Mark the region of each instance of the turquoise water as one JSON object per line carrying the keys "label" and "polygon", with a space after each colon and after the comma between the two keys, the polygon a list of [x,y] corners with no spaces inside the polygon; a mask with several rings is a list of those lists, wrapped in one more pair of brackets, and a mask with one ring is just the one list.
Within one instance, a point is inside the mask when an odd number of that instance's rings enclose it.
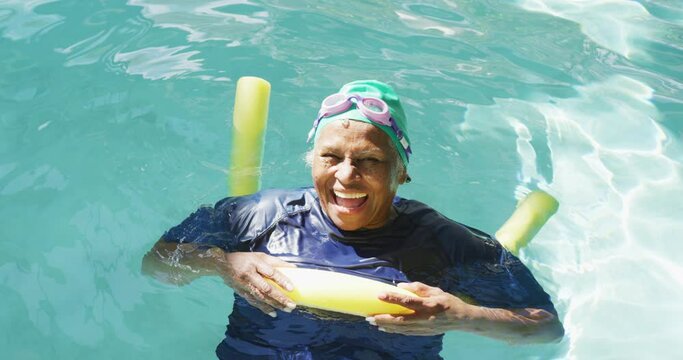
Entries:
{"label": "turquoise water", "polygon": [[273,86],[263,171],[263,188],[308,186],[311,177],[303,162],[306,135],[321,100],[345,82],[365,77],[390,81],[402,96],[411,125],[414,153],[410,170],[414,182],[399,189],[402,196],[419,199],[457,220],[493,233],[511,212],[518,197],[529,189],[544,188],[560,199],[561,209],[521,256],[555,300],[568,334],[560,344],[515,346],[463,333],[448,333],[442,354],[447,359],[602,359],[683,358],[679,337],[683,332],[683,223],[683,4],[673,1],[563,1],[559,0],[378,2],[348,1],[223,1],[149,0],[105,1],[0,0],[0,343],[0,359],[211,358],[225,328],[233,294],[219,279],[205,278],[180,289],[140,276],[140,259],[161,234],[200,205],[225,197],[230,141],[229,127],[236,79],[249,74],[266,78]]}

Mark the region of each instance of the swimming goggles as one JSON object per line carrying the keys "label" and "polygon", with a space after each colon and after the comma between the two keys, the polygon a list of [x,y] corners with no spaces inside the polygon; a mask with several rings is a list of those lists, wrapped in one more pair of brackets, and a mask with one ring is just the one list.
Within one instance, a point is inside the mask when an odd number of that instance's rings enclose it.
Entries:
{"label": "swimming goggles", "polygon": [[363,97],[357,94],[349,94],[335,93],[325,98],[322,102],[317,118],[314,122],[312,128],[309,132],[307,142],[311,141],[320,122],[323,118],[342,113],[348,110],[355,104],[358,110],[369,120],[374,123],[391,127],[404,150],[407,159],[412,152],[409,144],[403,133],[397,125],[395,121],[391,116],[388,105],[381,99],[373,97]]}

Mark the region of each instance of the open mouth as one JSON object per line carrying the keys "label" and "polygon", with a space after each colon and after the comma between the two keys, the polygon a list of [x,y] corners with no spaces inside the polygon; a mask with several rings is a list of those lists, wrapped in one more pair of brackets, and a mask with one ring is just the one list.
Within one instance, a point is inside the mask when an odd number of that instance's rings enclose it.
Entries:
{"label": "open mouth", "polygon": [[346,209],[351,210],[357,209],[363,206],[366,202],[368,198],[367,193],[351,192],[346,192],[332,191],[332,196],[334,203],[338,206]]}

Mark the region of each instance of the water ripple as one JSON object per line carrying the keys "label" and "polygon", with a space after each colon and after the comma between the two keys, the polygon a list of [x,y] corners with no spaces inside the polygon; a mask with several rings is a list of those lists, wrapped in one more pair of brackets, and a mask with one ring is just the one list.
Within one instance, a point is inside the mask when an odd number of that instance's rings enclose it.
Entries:
{"label": "water ripple", "polygon": [[[519,5],[530,11],[547,13],[551,15],[573,21],[581,25],[581,30],[591,39],[602,46],[628,58],[635,56],[648,56],[645,52],[637,46],[637,41],[643,39],[653,41],[661,38],[666,32],[666,28],[675,29],[669,25],[669,21],[652,16],[646,7],[634,1],[603,0],[599,1],[591,0],[570,1],[562,0],[522,0]],[[674,21],[671,25],[683,25],[683,20]]]}
{"label": "water ripple", "polygon": [[[457,332],[447,335],[442,355],[447,358],[593,358],[606,354],[625,358],[683,357],[678,342],[683,296],[683,258],[676,240],[682,232],[683,163],[683,108],[681,7],[666,1],[531,1],[426,0],[403,2],[278,0],[252,1],[121,0],[103,1],[0,0],[0,159],[0,296],[4,302],[0,310],[7,335],[0,340],[6,358],[48,358],[56,353],[72,358],[210,358],[216,339],[192,334],[222,333],[232,294],[220,281],[208,278],[178,290],[139,276],[140,258],[165,229],[179,222],[199,204],[214,201],[225,195],[230,109],[235,88],[221,83],[247,74],[265,77],[273,86],[262,179],[265,187],[296,187],[311,182],[298,155],[307,147],[302,140],[323,97],[351,79],[371,77],[389,81],[400,93],[409,117],[416,155],[410,169],[415,182],[400,189],[403,196],[419,199],[463,222],[490,231],[503,222],[519,196],[539,186],[559,197],[561,209],[521,256],[554,299],[569,333],[564,343],[540,347],[513,347]],[[184,348],[167,344],[192,343]]]}
{"label": "water ripple", "polygon": [[0,10],[0,28],[2,36],[14,41],[27,40],[40,33],[48,31],[62,21],[65,17],[54,14],[39,14],[33,11],[39,6],[55,2],[56,0],[7,0],[2,2]]}
{"label": "water ripple", "polygon": [[198,4],[181,0],[129,0],[128,5],[143,7],[142,14],[154,22],[155,26],[163,28],[175,28],[188,33],[187,40],[193,42],[202,42],[212,40],[227,41],[232,47],[244,41],[249,41],[254,34],[263,29],[268,22],[269,14],[264,8],[249,1],[230,0],[212,1],[205,4]]}
{"label": "water ripple", "polygon": [[201,70],[202,59],[190,59],[199,53],[198,51],[192,51],[182,52],[189,46],[169,47],[154,47],[146,48],[125,53],[117,53],[114,57],[114,62],[126,63],[126,73],[140,75],[144,78],[152,80],[167,79],[184,75]]}

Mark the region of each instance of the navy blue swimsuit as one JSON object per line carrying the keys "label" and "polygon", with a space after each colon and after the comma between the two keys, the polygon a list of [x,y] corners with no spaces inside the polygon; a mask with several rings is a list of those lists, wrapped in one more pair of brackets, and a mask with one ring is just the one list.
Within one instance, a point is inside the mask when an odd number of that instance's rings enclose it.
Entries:
{"label": "navy blue swimsuit", "polygon": [[[319,268],[362,276],[389,283],[419,281],[476,302],[480,306],[503,308],[540,308],[556,313],[551,300],[524,265],[487,234],[453,221],[420,202],[396,197],[393,202],[399,216],[383,228],[349,232],[338,229],[321,209],[316,192],[311,188],[290,190],[268,190],[247,196],[222,199],[213,207],[202,207],[163,236],[164,241],[200,244],[204,246],[216,246],[231,252],[263,252],[304,267]],[[410,336],[380,332],[362,318],[298,308],[290,314],[278,311],[277,318],[272,318],[250,305],[236,294],[225,337],[216,350],[219,359],[439,359],[443,336]]]}

